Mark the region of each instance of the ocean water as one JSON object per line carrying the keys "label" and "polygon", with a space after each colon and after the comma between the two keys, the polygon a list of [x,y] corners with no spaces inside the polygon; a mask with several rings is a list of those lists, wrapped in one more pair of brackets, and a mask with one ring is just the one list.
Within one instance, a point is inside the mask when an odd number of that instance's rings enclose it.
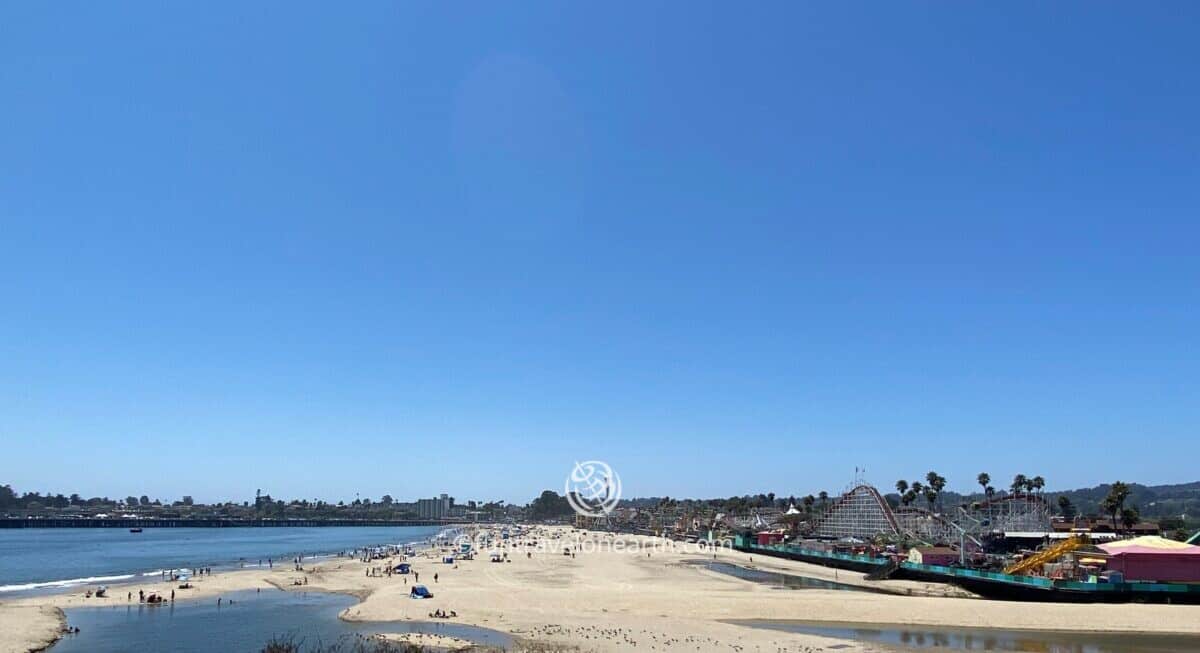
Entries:
{"label": "ocean water", "polygon": [[79,634],[66,635],[50,649],[51,653],[123,653],[129,651],[170,651],[179,653],[240,652],[259,652],[271,638],[282,637],[307,645],[330,644],[344,639],[384,632],[423,632],[458,637],[479,644],[504,648],[512,645],[511,637],[497,631],[451,622],[398,622],[350,623],[339,620],[336,615],[357,601],[351,596],[317,592],[287,592],[278,590],[246,591],[227,594],[219,608],[214,601],[179,601],[173,604],[148,605],[140,604],[70,609],[66,611],[68,624],[81,629]]}
{"label": "ocean water", "polygon": [[147,528],[141,533],[130,533],[128,529],[98,528],[0,529],[0,593],[57,591],[88,584],[115,583],[134,579],[142,575],[157,576],[161,570],[209,566],[215,569],[228,569],[265,563],[269,557],[287,566],[298,553],[308,557],[329,555],[363,546],[422,542],[436,536],[442,529],[438,527],[244,527],[222,528]]}

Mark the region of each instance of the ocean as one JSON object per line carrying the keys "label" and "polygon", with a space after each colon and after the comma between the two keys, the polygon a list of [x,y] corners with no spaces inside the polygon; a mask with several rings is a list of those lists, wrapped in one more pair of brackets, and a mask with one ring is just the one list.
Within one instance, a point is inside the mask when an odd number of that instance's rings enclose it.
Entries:
{"label": "ocean", "polygon": [[147,528],[141,533],[130,533],[128,529],[102,528],[0,529],[0,594],[59,591],[90,584],[123,582],[142,576],[158,576],[162,570],[209,566],[215,569],[228,569],[267,563],[268,557],[287,566],[298,553],[307,557],[324,556],[364,546],[421,542],[434,537],[441,531],[441,527],[242,527],[220,528]]}

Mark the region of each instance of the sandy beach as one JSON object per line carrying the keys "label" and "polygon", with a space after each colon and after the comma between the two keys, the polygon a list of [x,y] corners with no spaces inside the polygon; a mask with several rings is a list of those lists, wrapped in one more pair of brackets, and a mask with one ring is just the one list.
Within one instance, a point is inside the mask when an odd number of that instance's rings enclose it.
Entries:
{"label": "sandy beach", "polygon": [[[747,627],[726,621],[758,619],[980,627],[1031,630],[1062,630],[1200,634],[1200,606],[1035,604],[964,598],[962,590],[938,584],[907,581],[865,581],[860,574],[728,550],[702,551],[682,544],[672,550],[650,547],[665,541],[654,538],[574,531],[565,527],[540,527],[496,552],[508,553],[508,562],[490,562],[487,549],[474,559],[444,565],[440,550],[421,550],[409,560],[435,598],[422,600],[408,598],[414,575],[367,576],[367,568],[388,566],[385,560],[326,559],[302,572],[281,568],[228,571],[197,579],[193,590],[176,590],[176,602],[211,601],[228,592],[250,589],[319,590],[352,594],[361,600],[340,615],[348,621],[428,620],[436,609],[457,614],[449,621],[486,627],[513,635],[521,643],[597,652],[627,650],[633,646],[658,651],[820,651],[839,644],[842,651],[883,650],[873,645]],[[84,598],[82,588],[74,593],[6,599],[0,602],[0,651],[26,651],[43,649],[63,625],[59,610],[88,605],[126,603],[129,591],[136,603],[138,589],[168,594],[175,584],[158,582],[110,586],[108,598]],[[711,571],[696,562],[716,560],[749,567],[884,589],[894,594],[812,589],[782,590]],[[528,546],[535,538],[542,546]]]}

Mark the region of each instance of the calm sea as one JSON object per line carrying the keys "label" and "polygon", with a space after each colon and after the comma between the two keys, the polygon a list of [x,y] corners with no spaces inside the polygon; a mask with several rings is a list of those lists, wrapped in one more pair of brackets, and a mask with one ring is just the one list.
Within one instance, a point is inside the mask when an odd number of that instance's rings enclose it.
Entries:
{"label": "calm sea", "polygon": [[440,527],[237,527],[233,528],[147,528],[140,534],[117,528],[0,529],[0,593],[50,591],[97,583],[117,583],[144,575],[157,576],[161,570],[208,566],[225,569],[262,564],[269,558],[288,564],[295,555],[322,556],[364,546],[423,542],[438,535]]}

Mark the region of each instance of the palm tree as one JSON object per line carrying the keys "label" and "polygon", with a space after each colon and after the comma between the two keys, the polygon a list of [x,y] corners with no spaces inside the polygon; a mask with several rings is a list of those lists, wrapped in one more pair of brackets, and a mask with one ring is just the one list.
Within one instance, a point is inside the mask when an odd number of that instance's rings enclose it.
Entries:
{"label": "palm tree", "polygon": [[927,500],[930,504],[931,509],[944,488],[947,482],[945,478],[934,471],[929,471],[926,476],[926,484],[924,488],[924,493]]}
{"label": "palm tree", "polygon": [[988,486],[990,482],[990,475],[986,473],[980,473],[977,477],[977,482],[983,489],[985,495]]}
{"label": "palm tree", "polygon": [[1110,488],[1110,492],[1100,505],[1110,516],[1113,528],[1117,530],[1117,517],[1124,509],[1124,504],[1130,493],[1130,489],[1128,485],[1120,481],[1115,481]]}
{"label": "palm tree", "polygon": [[823,490],[819,492],[818,496],[820,500],[823,511],[826,506],[829,496],[828,492]]}
{"label": "palm tree", "polygon": [[925,494],[926,486],[919,481],[913,481],[909,483],[909,488],[908,492],[912,495],[908,503],[912,503]]}
{"label": "palm tree", "polygon": [[984,490],[985,494],[989,500],[994,496],[995,492],[995,488],[991,485],[987,485]]}
{"label": "palm tree", "polygon": [[1011,485],[1011,489],[1014,495],[1020,495],[1027,486],[1028,484],[1028,478],[1023,474],[1016,474]]}
{"label": "palm tree", "polygon": [[904,495],[908,490],[908,482],[902,479],[895,482],[895,487],[899,495]]}
{"label": "palm tree", "polygon": [[813,495],[809,494],[803,498],[803,502],[806,513],[811,513],[814,504],[816,500]]}
{"label": "palm tree", "polygon": [[1029,483],[1031,489],[1040,494],[1045,485],[1045,480],[1041,475],[1033,477]]}

